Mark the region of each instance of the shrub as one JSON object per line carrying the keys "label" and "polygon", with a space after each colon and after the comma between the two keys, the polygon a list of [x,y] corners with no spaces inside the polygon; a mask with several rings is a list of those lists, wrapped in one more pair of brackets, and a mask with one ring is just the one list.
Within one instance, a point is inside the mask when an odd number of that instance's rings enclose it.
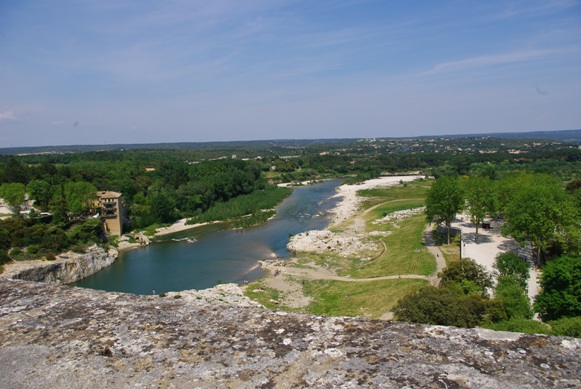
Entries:
{"label": "shrub", "polygon": [[558,320],[550,321],[548,324],[552,327],[553,335],[562,336],[568,336],[572,337],[581,338],[581,315],[576,317],[572,317],[562,318]]}
{"label": "shrub", "polygon": [[427,324],[445,325],[471,328],[479,325],[487,312],[487,300],[478,295],[473,294],[468,296],[456,293],[448,288],[440,288],[428,286],[411,295],[406,296],[400,300],[394,310],[395,315],[399,320]]}
{"label": "shrub", "polygon": [[483,266],[478,264],[473,260],[469,258],[463,258],[459,260],[451,262],[439,275],[441,279],[440,284],[441,286],[445,286],[450,283],[460,283],[466,291],[464,293],[470,293],[477,290],[484,295],[486,287],[492,287],[492,283],[488,274]]}
{"label": "shrub", "polygon": [[0,266],[11,261],[11,260],[6,250],[2,249],[0,249]]}
{"label": "shrub", "polygon": [[9,254],[11,258],[16,259],[21,259],[23,253],[21,249],[19,247],[15,247],[14,249],[13,247]]}
{"label": "shrub", "polygon": [[56,260],[56,257],[54,253],[48,253],[45,255],[45,259],[49,261],[53,261]]}
{"label": "shrub", "polygon": [[520,332],[530,334],[550,334],[551,332],[549,327],[545,324],[539,321],[519,318],[513,318],[508,320],[486,325],[483,327],[498,331]]}
{"label": "shrub", "polygon": [[503,301],[508,318],[532,319],[533,314],[529,299],[525,289],[522,286],[520,277],[515,275],[499,276],[496,292],[496,298]]}
{"label": "shrub", "polygon": [[73,252],[82,254],[86,252],[86,249],[84,245],[80,244],[77,244],[70,247]]}
{"label": "shrub", "polygon": [[535,302],[535,309],[544,321],[551,320],[556,320],[562,317],[572,317],[581,316],[581,257],[571,257],[563,256],[547,263],[543,270],[541,277],[540,285],[542,289]]}
{"label": "shrub", "polygon": [[27,253],[30,255],[34,255],[38,254],[39,250],[39,245],[35,244],[30,244],[27,249]]}

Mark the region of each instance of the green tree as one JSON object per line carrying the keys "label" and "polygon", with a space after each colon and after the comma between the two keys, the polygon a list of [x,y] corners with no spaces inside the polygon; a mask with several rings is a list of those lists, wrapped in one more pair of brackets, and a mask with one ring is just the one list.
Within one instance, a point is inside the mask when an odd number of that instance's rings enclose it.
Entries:
{"label": "green tree", "polygon": [[473,260],[469,258],[462,258],[459,260],[449,262],[446,268],[444,268],[442,272],[437,275],[440,277],[440,286],[445,287],[452,283],[460,284],[463,287],[464,293],[474,291],[473,287],[475,286],[477,291],[483,295],[485,294],[487,288],[493,286],[489,275],[484,267],[478,264]]}
{"label": "green tree", "polygon": [[492,214],[495,210],[495,196],[494,183],[487,177],[473,176],[462,181],[465,195],[466,197],[466,208],[470,216],[470,220],[475,227],[475,242],[478,243],[478,233],[480,225],[487,215]]}
{"label": "green tree", "polygon": [[569,229],[573,228],[578,216],[577,212],[570,198],[565,193],[559,182],[552,177],[541,174],[526,174],[516,179],[517,185],[512,185],[512,192],[506,202],[505,209],[505,224],[502,230],[503,234],[511,236],[522,245],[529,241],[536,250],[536,261],[540,266],[542,253],[553,245],[564,243]]}
{"label": "green tree", "polygon": [[64,185],[65,196],[69,212],[74,216],[80,216],[89,212],[89,210],[93,209],[97,200],[97,190],[95,186],[90,183],[83,181],[77,182],[69,182]]}
{"label": "green tree", "polygon": [[34,205],[44,211],[47,211],[50,201],[52,197],[52,190],[51,186],[47,181],[43,180],[34,180],[29,182],[26,188],[27,193],[29,194],[29,198],[35,200]]}
{"label": "green tree", "polygon": [[535,309],[544,321],[560,319],[562,317],[570,317],[581,316],[581,257],[575,257],[563,256],[551,261],[549,261],[543,269],[541,274],[540,285],[542,289],[537,297],[534,305]]}
{"label": "green tree", "polygon": [[19,215],[20,210],[20,206],[25,202],[25,197],[26,193],[24,184],[20,183],[5,183],[0,186],[0,197],[4,199],[15,215]]}
{"label": "green tree", "polygon": [[461,208],[464,202],[464,198],[460,184],[458,179],[453,177],[442,177],[436,180],[427,194],[426,203],[426,213],[428,220],[435,220],[439,223],[444,222],[447,228],[447,242],[450,243],[450,232],[451,224],[457,213]]}
{"label": "green tree", "polygon": [[58,224],[66,223],[68,219],[68,208],[66,199],[65,194],[64,185],[60,185],[59,189],[54,195],[53,199],[49,204],[49,208],[52,213],[53,218],[53,223]]}
{"label": "green tree", "polygon": [[[458,294],[447,288],[440,288],[428,286],[421,289],[414,294],[406,296],[399,301],[394,310],[397,320],[419,323],[464,327],[471,328],[478,325],[488,318],[489,307],[496,311],[496,303],[475,294],[469,295]],[[498,321],[499,319],[496,314],[493,321]],[[506,318],[502,314],[500,318]]]}
{"label": "green tree", "polygon": [[503,301],[508,318],[532,319],[533,315],[532,308],[527,293],[526,289],[522,286],[521,281],[518,276],[512,275],[508,275],[499,277],[495,293],[496,298]]}
{"label": "green tree", "polygon": [[529,278],[530,265],[528,261],[524,260],[517,255],[508,251],[507,253],[499,254],[496,259],[494,266],[498,269],[500,277],[505,276],[516,276],[520,280],[520,284],[524,287],[528,286],[527,285],[527,281]]}

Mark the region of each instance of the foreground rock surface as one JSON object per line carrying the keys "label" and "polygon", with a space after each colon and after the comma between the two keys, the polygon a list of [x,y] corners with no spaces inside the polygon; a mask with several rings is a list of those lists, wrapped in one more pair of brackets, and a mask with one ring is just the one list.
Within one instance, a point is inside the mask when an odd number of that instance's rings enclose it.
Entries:
{"label": "foreground rock surface", "polygon": [[352,318],[331,318],[270,311],[260,308],[235,306],[227,299],[209,302],[200,294],[192,298],[146,296],[112,293],[23,281],[1,279],[0,284],[0,388],[100,388],[104,387],[127,388],[171,387],[180,388],[330,387],[514,388],[577,387],[581,385],[580,340],[383,322]]}

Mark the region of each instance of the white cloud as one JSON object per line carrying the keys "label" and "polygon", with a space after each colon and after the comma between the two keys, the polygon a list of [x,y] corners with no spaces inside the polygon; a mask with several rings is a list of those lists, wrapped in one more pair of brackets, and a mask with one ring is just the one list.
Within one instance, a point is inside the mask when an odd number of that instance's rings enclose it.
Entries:
{"label": "white cloud", "polygon": [[460,71],[468,69],[489,66],[499,65],[518,62],[533,60],[549,56],[555,54],[555,50],[529,50],[527,51],[518,51],[496,55],[482,56],[455,61],[442,63],[435,66],[425,74],[429,75],[455,71]]}
{"label": "white cloud", "polygon": [[9,110],[8,111],[0,112],[0,121],[17,120],[17,118],[13,111]]}

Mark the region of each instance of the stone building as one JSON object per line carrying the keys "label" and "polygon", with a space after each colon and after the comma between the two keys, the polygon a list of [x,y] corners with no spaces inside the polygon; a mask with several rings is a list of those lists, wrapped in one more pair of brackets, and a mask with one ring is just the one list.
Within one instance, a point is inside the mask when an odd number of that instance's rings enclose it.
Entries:
{"label": "stone building", "polygon": [[120,236],[122,233],[123,222],[125,215],[125,210],[121,193],[110,191],[99,191],[97,193],[101,219],[104,221],[106,232],[110,235]]}

